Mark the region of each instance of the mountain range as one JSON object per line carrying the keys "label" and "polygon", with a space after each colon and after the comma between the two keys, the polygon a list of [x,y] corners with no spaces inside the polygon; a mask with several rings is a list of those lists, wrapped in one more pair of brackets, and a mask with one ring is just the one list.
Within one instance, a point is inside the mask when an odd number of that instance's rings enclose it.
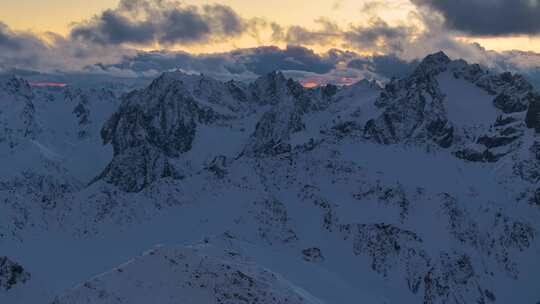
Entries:
{"label": "mountain range", "polygon": [[33,87],[21,77],[0,78],[0,303],[89,304],[149,303],[333,303],[424,303],[428,304],[503,303],[540,303],[540,257],[540,93],[522,76],[509,73],[499,74],[440,52],[427,56],[409,76],[384,83],[364,80],[353,85],[308,88],[276,71],[249,82],[215,80],[207,76],[167,71],[145,87],[127,91],[114,86],[78,87]]}

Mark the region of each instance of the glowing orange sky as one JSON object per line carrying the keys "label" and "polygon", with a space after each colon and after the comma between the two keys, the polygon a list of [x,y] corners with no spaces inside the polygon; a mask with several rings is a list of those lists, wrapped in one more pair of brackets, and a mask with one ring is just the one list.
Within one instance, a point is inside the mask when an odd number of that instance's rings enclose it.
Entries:
{"label": "glowing orange sky", "polygon": [[[370,0],[272,0],[270,7],[268,1],[239,0],[218,0],[214,1],[186,0],[182,3],[194,4],[198,5],[212,3],[217,3],[229,5],[241,15],[247,18],[254,17],[262,17],[279,23],[283,25],[299,25],[312,28],[315,24],[314,20],[320,17],[324,17],[338,21],[342,26],[363,22],[367,18],[361,7]],[[12,28],[18,30],[31,30],[37,33],[50,31],[66,35],[69,31],[71,23],[87,19],[105,9],[116,7],[119,0],[0,0],[0,20]],[[540,38],[522,37],[512,37],[508,38],[492,38],[486,39],[468,38],[467,41],[476,41],[488,49],[501,50],[519,49],[540,52]],[[375,13],[389,22],[399,22],[407,19],[407,14],[415,8],[406,0],[379,0],[387,5],[381,5]],[[238,41],[218,45],[198,46],[187,49],[188,51],[201,52],[209,52],[222,51],[239,47],[251,47],[263,44],[272,44],[271,41],[258,41],[254,39],[245,38]],[[327,48],[337,47],[332,45]]]}

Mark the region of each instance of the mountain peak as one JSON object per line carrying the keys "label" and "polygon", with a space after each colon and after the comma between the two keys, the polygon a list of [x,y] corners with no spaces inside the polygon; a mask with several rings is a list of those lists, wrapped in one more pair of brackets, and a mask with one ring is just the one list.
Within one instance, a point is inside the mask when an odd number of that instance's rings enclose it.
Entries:
{"label": "mountain peak", "polygon": [[423,76],[426,75],[432,75],[437,74],[445,70],[452,61],[443,51],[439,51],[439,52],[426,56],[415,70],[415,74]]}
{"label": "mountain peak", "polygon": [[447,64],[451,62],[452,60],[442,51],[440,51],[426,56],[422,62],[422,64]]}
{"label": "mountain peak", "polygon": [[275,83],[285,83],[287,80],[284,74],[280,71],[278,71],[276,70],[262,76],[257,79],[256,82]]}
{"label": "mountain peak", "polygon": [[161,76],[156,79],[158,81],[166,81],[183,80],[193,75],[188,74],[180,70],[175,70],[177,71],[171,71],[162,73]]}
{"label": "mountain peak", "polygon": [[5,91],[13,93],[17,93],[29,98],[32,96],[32,89],[29,83],[25,80],[14,75],[10,76],[0,80],[0,86],[4,87]]}
{"label": "mountain peak", "polygon": [[268,72],[268,77],[271,77],[277,79],[281,79],[285,80],[286,79],[284,75],[281,71],[277,70],[275,70],[273,71],[269,73]]}

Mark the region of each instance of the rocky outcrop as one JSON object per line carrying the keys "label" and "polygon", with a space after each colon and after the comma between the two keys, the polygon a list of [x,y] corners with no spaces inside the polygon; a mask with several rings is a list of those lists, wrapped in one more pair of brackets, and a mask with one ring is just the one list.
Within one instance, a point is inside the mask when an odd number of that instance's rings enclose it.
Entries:
{"label": "rocky outcrop", "polygon": [[270,244],[277,243],[288,243],[296,241],[298,238],[291,224],[289,215],[286,206],[278,200],[274,198],[270,198],[259,202],[255,202],[254,204],[256,208],[253,213],[257,228],[258,237],[264,240]]}
{"label": "rocky outcrop", "polygon": [[30,280],[31,276],[22,266],[6,257],[0,257],[0,292],[4,292],[24,284]]}
{"label": "rocky outcrop", "polygon": [[511,115],[505,115],[503,114],[497,118],[495,123],[490,130],[476,139],[476,142],[468,144],[463,148],[458,150],[453,154],[458,158],[473,162],[496,162],[507,155],[515,151],[521,146],[525,128],[523,121]]}
{"label": "rocky outcrop", "polygon": [[540,133],[540,95],[531,93],[529,96],[529,103],[526,118],[526,124],[528,128],[536,129],[534,130],[538,133]]}
{"label": "rocky outcrop", "polygon": [[[419,245],[422,241],[415,233],[400,229],[394,226],[385,224],[376,224],[372,225],[362,224],[353,225],[347,224],[339,226],[339,230],[343,235],[345,240],[349,239],[352,240],[353,251],[355,255],[365,255],[370,257],[372,262],[371,266],[373,270],[384,276],[388,276],[390,271],[398,265],[403,258],[408,262],[418,258],[425,259],[425,263],[428,263],[426,253],[418,250]],[[418,283],[412,283],[413,286]]]}
{"label": "rocky outcrop", "polygon": [[76,116],[78,125],[78,132],[77,134],[79,139],[85,139],[96,136],[94,127],[96,123],[98,123],[102,121],[101,113],[92,113],[95,112],[108,112],[108,110],[116,107],[118,98],[113,90],[104,88],[96,89],[98,88],[86,89],[68,86],[63,91],[63,102],[66,103],[66,106],[73,107],[72,113]]}
{"label": "rocky outcrop", "polygon": [[[520,128],[507,129],[500,123],[507,119],[513,119],[527,111],[527,119],[517,118],[518,121],[525,122],[528,128],[536,128],[536,102],[540,99],[531,84],[522,76],[509,73],[495,74],[486,70],[475,64],[470,65],[462,60],[451,60],[442,52],[426,57],[411,76],[402,80],[392,80],[380,95],[376,103],[379,107],[384,109],[380,117],[368,121],[365,127],[365,137],[384,144],[409,143],[417,143],[424,146],[433,143],[443,148],[456,147],[454,152],[457,157],[476,162],[495,162],[515,149],[496,149],[514,143],[520,135]],[[459,126],[449,118],[447,94],[442,91],[438,78],[443,73],[450,73],[454,79],[468,82],[484,91],[487,98],[492,98],[492,104],[500,113],[499,118],[490,125],[484,125],[480,131],[477,126]],[[489,130],[492,125],[497,130]],[[480,132],[485,135],[474,136]]]}
{"label": "rocky outcrop", "polygon": [[448,224],[448,230],[455,239],[462,243],[472,247],[481,252],[498,263],[508,276],[517,279],[519,276],[519,271],[514,254],[521,252],[530,247],[536,237],[537,232],[530,224],[518,221],[496,210],[488,210],[484,215],[484,220],[489,220],[490,224],[488,229],[482,227],[479,222],[466,209],[459,207],[456,199],[448,194],[441,194],[441,199]]}
{"label": "rocky outcrop", "polygon": [[302,121],[302,112],[293,104],[283,104],[265,113],[257,124],[254,131],[247,144],[244,154],[251,156],[274,156],[285,153],[291,152],[292,148],[289,141],[292,134],[303,130],[306,127]]}
{"label": "rocky outcrop", "polygon": [[6,79],[0,79],[0,101],[2,104],[0,111],[0,145],[4,146],[11,149],[20,144],[22,138],[32,139],[40,132],[40,128],[35,117],[35,107],[33,101],[34,94],[28,82],[22,79],[15,77],[11,77]]}
{"label": "rocky outcrop", "polygon": [[[199,125],[208,125],[233,118],[227,114],[219,112],[216,108],[223,101],[214,95],[209,94],[206,103],[198,99],[209,91],[197,91],[197,96],[187,85],[183,75],[169,74],[164,74],[145,89],[133,92],[123,97],[122,104],[117,112],[111,117],[102,130],[102,137],[105,144],[112,144],[114,151],[114,159],[98,178],[118,186],[125,191],[132,192],[137,192],[160,178],[167,177],[182,178],[181,170],[172,165],[173,160],[179,158],[182,154],[191,150]],[[237,90],[229,85],[235,93]]]}
{"label": "rocky outcrop", "polygon": [[312,263],[320,262],[324,260],[324,257],[320,249],[316,247],[311,247],[313,248],[307,248],[303,250],[302,251],[303,259],[308,262],[314,262]]}
{"label": "rocky outcrop", "polygon": [[444,148],[450,147],[454,139],[454,130],[452,123],[448,120],[443,102],[445,96],[441,91],[435,78],[438,74],[446,70],[450,60],[443,52],[429,56],[421,63],[413,75],[404,80],[392,80],[385,88],[376,102],[377,106],[385,108],[380,117],[367,122],[365,128],[365,137],[372,139],[377,142],[384,144],[393,144],[406,141],[432,142]]}
{"label": "rocky outcrop", "polygon": [[260,78],[253,83],[251,87],[255,90],[253,94],[256,101],[262,105],[271,105],[272,107],[262,115],[256,126],[254,131],[245,147],[243,154],[249,156],[275,156],[293,151],[289,140],[293,134],[305,130],[306,127],[303,118],[306,114],[325,110],[333,102],[333,98],[337,92],[337,87],[331,85],[312,90],[303,88],[301,84],[291,79],[286,79],[281,72],[273,72]]}

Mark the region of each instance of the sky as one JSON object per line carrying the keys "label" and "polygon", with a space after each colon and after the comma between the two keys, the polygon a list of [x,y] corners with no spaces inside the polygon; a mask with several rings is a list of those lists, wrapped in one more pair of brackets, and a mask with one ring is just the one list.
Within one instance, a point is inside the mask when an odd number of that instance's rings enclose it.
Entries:
{"label": "sky", "polygon": [[168,69],[177,68],[194,72],[206,72],[221,77],[251,78],[270,69],[283,69],[298,77],[316,78],[323,82],[341,79],[386,78],[407,72],[413,64],[431,52],[443,50],[452,57],[474,61],[493,69],[517,71],[536,76],[540,59],[540,0],[274,0],[270,1],[248,0],[218,0],[212,1],[186,0],[1,0],[0,5],[0,70],[20,69],[44,72],[69,72],[106,73],[129,77],[150,76]]}

